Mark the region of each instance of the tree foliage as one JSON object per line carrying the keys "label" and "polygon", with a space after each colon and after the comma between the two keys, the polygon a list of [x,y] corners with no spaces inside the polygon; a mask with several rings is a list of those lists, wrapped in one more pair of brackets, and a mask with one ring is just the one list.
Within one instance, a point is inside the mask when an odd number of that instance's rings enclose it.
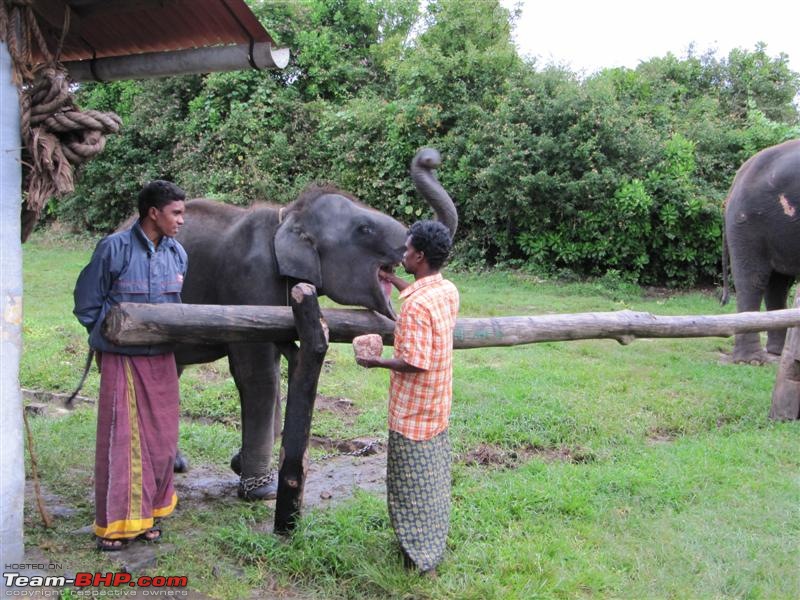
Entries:
{"label": "tree foliage", "polygon": [[721,58],[712,53],[654,58],[633,69],[606,69],[583,79],[565,68],[521,60],[511,40],[515,17],[495,0],[429,0],[299,0],[295,2],[251,2],[253,9],[280,43],[292,48],[292,59],[285,71],[250,71],[82,86],[79,93],[82,106],[116,111],[124,120],[124,132],[111,138],[104,153],[84,170],[74,195],[53,206],[56,214],[80,227],[108,231],[130,213],[136,191],[146,180],[159,177],[175,180],[191,194],[245,204],[258,199],[287,203],[311,180],[332,180],[374,206],[408,222],[429,214],[408,178],[408,163],[419,146],[439,147],[446,161],[438,176],[456,201],[461,220],[457,253],[462,263],[479,266],[497,264],[541,271],[602,276],[610,272],[639,283],[685,285],[714,281],[719,272],[721,205],[737,167],[756,151],[800,134],[797,105],[800,77],[789,68],[787,55],[770,56],[762,43],[752,50],[736,49]]}

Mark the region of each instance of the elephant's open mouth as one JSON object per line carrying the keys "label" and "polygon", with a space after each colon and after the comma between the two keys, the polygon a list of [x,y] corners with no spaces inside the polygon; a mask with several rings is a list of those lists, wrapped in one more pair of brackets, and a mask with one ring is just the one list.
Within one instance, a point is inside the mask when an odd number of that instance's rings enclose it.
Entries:
{"label": "elephant's open mouth", "polygon": [[385,306],[385,315],[396,321],[396,315],[391,302],[391,295],[393,287],[392,283],[380,276],[380,271],[393,273],[397,264],[379,266],[376,275],[377,281],[383,295]]}

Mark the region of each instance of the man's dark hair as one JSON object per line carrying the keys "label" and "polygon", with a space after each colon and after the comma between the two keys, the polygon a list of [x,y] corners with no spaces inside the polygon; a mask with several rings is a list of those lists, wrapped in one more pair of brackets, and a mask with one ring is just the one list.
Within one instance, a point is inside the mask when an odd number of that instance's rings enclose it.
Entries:
{"label": "man's dark hair", "polygon": [[146,184],[139,193],[138,198],[138,204],[139,218],[144,219],[148,212],[151,206],[160,210],[173,201],[184,201],[186,197],[185,192],[179,187],[173,183],[162,180],[155,180]]}
{"label": "man's dark hair", "polygon": [[407,233],[411,238],[411,245],[417,250],[423,252],[430,268],[437,271],[443,266],[450,252],[452,244],[452,239],[448,228],[440,222],[427,220],[414,223]]}

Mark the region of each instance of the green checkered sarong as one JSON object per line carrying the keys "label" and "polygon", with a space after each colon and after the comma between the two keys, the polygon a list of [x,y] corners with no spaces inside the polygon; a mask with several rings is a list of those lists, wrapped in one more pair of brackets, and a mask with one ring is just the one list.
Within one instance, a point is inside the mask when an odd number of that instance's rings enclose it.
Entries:
{"label": "green checkered sarong", "polygon": [[389,515],[402,550],[420,571],[426,571],[437,566],[444,554],[449,527],[451,474],[451,455],[448,431],[446,430],[429,440],[417,441],[409,439],[394,431],[389,432],[387,463],[387,495]]}

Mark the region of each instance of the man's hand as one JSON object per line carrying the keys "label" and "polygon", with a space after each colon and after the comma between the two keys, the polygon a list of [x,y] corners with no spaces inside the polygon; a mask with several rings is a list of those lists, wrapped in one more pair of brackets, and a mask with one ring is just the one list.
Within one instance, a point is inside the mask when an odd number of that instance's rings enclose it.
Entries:
{"label": "man's hand", "polygon": [[372,368],[381,366],[380,363],[381,359],[379,358],[356,357],[356,363],[361,366],[365,368]]}
{"label": "man's hand", "polygon": [[411,284],[404,280],[397,275],[392,271],[381,269],[378,272],[378,276],[379,278],[392,284],[396,288],[400,291],[402,291]]}
{"label": "man's hand", "polygon": [[383,358],[379,357],[375,358],[364,358],[356,357],[356,363],[363,367],[370,368],[379,367],[406,373],[413,373],[422,372],[425,370],[407,363],[401,358]]}

